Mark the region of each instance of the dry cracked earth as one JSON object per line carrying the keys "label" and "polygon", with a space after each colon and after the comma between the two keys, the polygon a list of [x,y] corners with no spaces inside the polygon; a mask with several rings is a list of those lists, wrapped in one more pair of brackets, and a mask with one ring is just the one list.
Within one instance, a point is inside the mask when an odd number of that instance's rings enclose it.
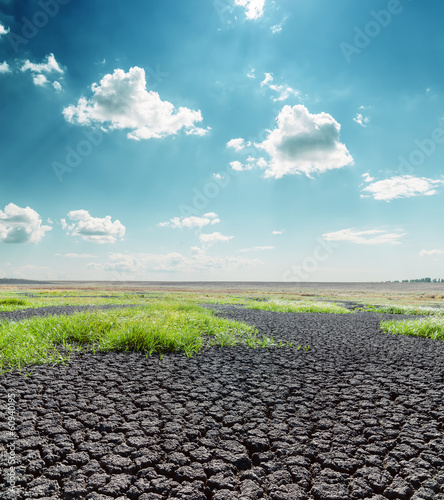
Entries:
{"label": "dry cracked earth", "polygon": [[[78,355],[63,366],[36,366],[28,378],[17,372],[0,375],[0,438],[2,485],[0,499],[8,499],[8,450],[13,442],[17,459],[15,499],[159,500],[164,499],[212,500],[249,499],[291,500],[380,499],[444,499],[444,344],[440,341],[387,335],[378,330],[382,315],[363,313],[343,315],[274,313],[220,306],[221,315],[255,324],[262,333],[311,347],[307,352],[288,347],[268,349],[214,348],[190,359],[181,354],[148,357],[127,353],[102,353]],[[14,394],[15,436],[9,436],[7,417],[8,394]]]}

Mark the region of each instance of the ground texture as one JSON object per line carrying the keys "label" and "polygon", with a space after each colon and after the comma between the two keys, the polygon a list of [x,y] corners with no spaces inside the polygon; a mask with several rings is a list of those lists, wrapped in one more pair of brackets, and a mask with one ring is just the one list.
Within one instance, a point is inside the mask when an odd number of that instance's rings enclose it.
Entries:
{"label": "ground texture", "polygon": [[[299,314],[253,311],[242,308],[222,307],[223,315],[255,324],[262,333],[311,347],[307,352],[290,348],[273,349],[215,348],[190,359],[180,353],[150,358],[130,353],[84,354],[62,366],[37,366],[29,378],[15,372],[0,376],[0,438],[3,491],[0,498],[7,498],[7,452],[13,442],[17,456],[16,474],[18,499],[167,499],[212,500],[249,499],[291,500],[302,499],[444,499],[444,344],[440,341],[385,335],[378,328],[382,315],[361,312],[350,315]],[[8,395],[14,394],[16,434],[10,437],[6,420]]]}

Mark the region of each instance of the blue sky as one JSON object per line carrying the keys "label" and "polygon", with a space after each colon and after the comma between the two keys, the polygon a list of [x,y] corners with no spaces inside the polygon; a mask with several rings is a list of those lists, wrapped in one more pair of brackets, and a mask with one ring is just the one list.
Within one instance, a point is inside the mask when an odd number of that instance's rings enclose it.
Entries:
{"label": "blue sky", "polygon": [[1,111],[0,198],[0,277],[43,279],[321,281],[377,281],[424,277],[444,277],[444,240],[439,219],[443,209],[444,114],[443,69],[444,33],[441,26],[444,5],[413,0],[373,1],[371,6],[357,1],[297,0],[171,0],[167,2],[96,0],[0,0],[0,107]]}

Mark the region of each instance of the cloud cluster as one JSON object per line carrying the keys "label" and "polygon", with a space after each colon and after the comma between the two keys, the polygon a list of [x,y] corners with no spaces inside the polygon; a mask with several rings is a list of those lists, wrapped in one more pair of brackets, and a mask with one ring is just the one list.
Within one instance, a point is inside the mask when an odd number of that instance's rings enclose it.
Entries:
{"label": "cloud cluster", "polygon": [[258,19],[262,17],[264,12],[265,0],[235,0],[235,5],[245,7],[245,14],[246,18],[250,20],[254,20]]}
{"label": "cloud cluster", "polygon": [[5,208],[4,211],[0,210],[0,241],[7,243],[37,243],[41,241],[47,231],[52,229],[50,226],[42,225],[42,220],[38,213],[29,207],[22,208],[10,202]]}
{"label": "cloud cluster", "polygon": [[203,118],[200,110],[194,110],[184,107],[176,108],[171,102],[161,100],[158,93],[153,91],[147,91],[146,84],[145,70],[139,67],[133,67],[126,73],[121,69],[116,69],[113,74],[108,74],[103,77],[99,84],[95,83],[91,86],[93,95],[88,99],[83,97],[79,99],[77,105],[71,105],[63,110],[64,117],[68,122],[84,126],[99,126],[104,130],[128,130],[127,137],[136,140],[160,138],[176,134],[183,129],[187,135],[205,135],[209,130],[197,127],[196,123],[201,122]]}
{"label": "cloud cluster", "polygon": [[25,60],[20,69],[22,72],[29,71],[31,72],[34,84],[38,86],[44,86],[49,85],[59,92],[62,90],[62,86],[58,80],[50,79],[49,75],[54,74],[63,75],[64,71],[56,60],[53,53],[49,53],[42,63],[33,63],[29,60]]}
{"label": "cloud cluster", "polygon": [[361,195],[361,197],[372,196],[376,200],[381,200],[388,201],[400,198],[405,198],[422,195],[429,196],[436,194],[437,192],[436,188],[444,183],[444,179],[432,179],[424,177],[416,177],[411,175],[395,176],[384,180],[376,181],[367,174],[363,174],[364,182],[370,183],[361,190],[366,193],[371,193],[368,195]]}
{"label": "cloud cluster", "polygon": [[369,109],[371,107],[361,106],[360,106],[358,111],[353,119],[353,121],[354,121],[360,125],[365,128],[370,121],[370,117],[365,114],[365,110]]}
{"label": "cloud cluster", "polygon": [[270,159],[265,171],[265,177],[280,178],[285,175],[305,173],[307,175],[314,173],[319,173],[353,164],[353,159],[345,145],[340,142],[340,125],[330,114],[323,112],[319,114],[311,114],[304,105],[286,106],[280,112],[276,120],[277,124],[276,128],[268,133],[268,137],[261,143],[255,146],[269,153]]}
{"label": "cloud cluster", "polygon": [[395,232],[390,233],[384,230],[375,230],[377,229],[370,230],[358,231],[352,228],[350,229],[345,229],[334,232],[327,233],[322,235],[322,238],[327,241],[345,241],[357,244],[373,245],[382,244],[389,244],[393,245],[398,244],[402,243],[398,240],[405,235],[405,233]]}
{"label": "cloud cluster", "polygon": [[112,221],[110,215],[103,218],[92,217],[87,210],[77,210],[68,212],[68,217],[72,224],[68,224],[65,219],[61,219],[62,228],[66,230],[67,234],[74,236],[80,236],[83,240],[100,244],[109,243],[114,243],[119,239],[123,239],[125,232],[125,226],[122,225],[119,220]]}
{"label": "cloud cluster", "polygon": [[216,214],[212,212],[204,214],[202,217],[195,216],[183,217],[175,217],[166,222],[162,222],[157,225],[163,227],[169,227],[177,229],[187,228],[190,229],[197,227],[197,228],[202,229],[204,226],[217,224],[221,221]]}

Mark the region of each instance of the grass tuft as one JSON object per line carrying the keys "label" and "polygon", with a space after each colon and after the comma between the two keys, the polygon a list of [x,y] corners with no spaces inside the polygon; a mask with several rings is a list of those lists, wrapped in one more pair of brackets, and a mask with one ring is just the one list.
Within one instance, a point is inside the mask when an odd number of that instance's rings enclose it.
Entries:
{"label": "grass tuft", "polygon": [[58,363],[66,361],[74,351],[136,351],[148,354],[170,352],[183,352],[188,356],[198,353],[207,347],[244,345],[252,348],[278,346],[271,337],[259,337],[257,329],[247,324],[218,317],[211,311],[192,303],[153,301],[149,304],[128,309],[82,312],[70,315],[40,317],[18,322],[0,322],[0,373],[27,365],[45,363]]}
{"label": "grass tuft", "polygon": [[385,333],[391,333],[395,335],[404,335],[422,337],[438,340],[444,340],[444,317],[433,316],[431,317],[423,318],[415,320],[389,321],[382,321],[380,327]]}

